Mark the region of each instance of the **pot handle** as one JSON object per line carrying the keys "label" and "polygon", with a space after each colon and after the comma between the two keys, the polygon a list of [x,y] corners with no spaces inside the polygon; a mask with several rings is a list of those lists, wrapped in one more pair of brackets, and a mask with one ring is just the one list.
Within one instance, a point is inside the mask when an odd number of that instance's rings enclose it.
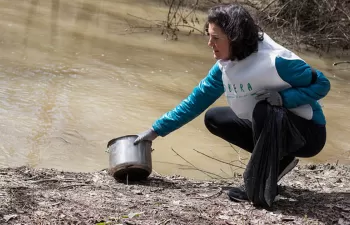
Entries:
{"label": "pot handle", "polygon": [[[109,148],[108,146],[105,150],[106,153],[109,153]],[[156,149],[152,148],[151,151],[152,152]]]}

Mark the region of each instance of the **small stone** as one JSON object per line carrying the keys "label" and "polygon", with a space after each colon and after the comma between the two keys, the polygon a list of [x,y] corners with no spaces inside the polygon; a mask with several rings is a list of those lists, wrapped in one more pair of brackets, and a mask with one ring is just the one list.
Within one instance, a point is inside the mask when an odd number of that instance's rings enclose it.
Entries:
{"label": "small stone", "polygon": [[171,202],[175,205],[180,205],[180,201],[178,200],[176,201]]}
{"label": "small stone", "polygon": [[225,215],[221,215],[217,218],[224,220],[228,220],[229,218],[229,216]]}
{"label": "small stone", "polygon": [[338,224],[341,225],[348,225],[349,223],[342,218],[341,217],[338,221]]}
{"label": "small stone", "polygon": [[142,190],[132,190],[132,193],[136,195],[142,195],[144,194],[140,191]]}

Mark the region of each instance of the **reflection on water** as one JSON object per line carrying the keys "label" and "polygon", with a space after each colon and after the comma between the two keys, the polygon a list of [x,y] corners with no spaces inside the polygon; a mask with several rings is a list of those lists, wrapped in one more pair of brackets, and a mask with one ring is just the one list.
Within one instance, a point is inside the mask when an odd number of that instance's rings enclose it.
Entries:
{"label": "reflection on water", "polygon": [[[110,139],[127,134],[134,134],[148,128],[156,118],[175,106],[192,91],[193,87],[203,78],[214,62],[210,51],[206,46],[206,38],[199,36],[181,36],[178,42],[165,41],[158,31],[150,29],[141,29],[146,25],[138,17],[154,20],[163,18],[167,10],[158,5],[139,1],[82,0],[78,1],[56,0],[0,1],[0,12],[2,16],[0,23],[0,45],[1,49],[0,80],[1,87],[0,94],[0,166],[10,166],[27,165],[41,167],[52,167],[66,170],[81,171],[91,171],[108,167],[108,156],[104,151],[107,143]],[[178,173],[189,176],[205,178],[203,174],[178,165],[185,163],[171,151],[171,147],[201,169],[223,175],[232,174],[232,168],[226,165],[217,163],[194,151],[196,149],[211,156],[232,161],[249,156],[244,151],[236,152],[230,145],[208,133],[203,124],[203,114],[193,121],[165,138],[159,138],[154,144],[155,151],[153,153],[154,167],[158,172],[167,174]],[[332,67],[333,59],[324,59],[308,54],[303,57],[314,66],[326,72],[332,83],[332,91],[323,102],[328,121],[328,142],[324,152],[318,156],[303,162],[321,162],[338,160],[343,163],[350,163],[349,143],[346,139],[350,132],[350,123],[346,115],[348,111],[349,78],[347,65]],[[130,32],[130,24],[136,24],[140,29]],[[224,105],[226,100],[222,97],[214,105]]]}

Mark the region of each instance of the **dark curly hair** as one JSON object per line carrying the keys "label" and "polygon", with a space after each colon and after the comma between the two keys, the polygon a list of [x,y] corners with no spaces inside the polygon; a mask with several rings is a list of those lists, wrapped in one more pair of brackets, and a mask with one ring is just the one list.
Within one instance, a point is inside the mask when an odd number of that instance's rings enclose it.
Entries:
{"label": "dark curly hair", "polygon": [[257,25],[252,17],[249,13],[245,8],[238,4],[221,4],[211,8],[209,11],[207,21],[205,28],[207,32],[209,23],[213,23],[220,27],[228,37],[230,41],[230,60],[241,60],[249,56],[254,52],[258,51],[258,41],[263,41],[263,32],[261,28]]}

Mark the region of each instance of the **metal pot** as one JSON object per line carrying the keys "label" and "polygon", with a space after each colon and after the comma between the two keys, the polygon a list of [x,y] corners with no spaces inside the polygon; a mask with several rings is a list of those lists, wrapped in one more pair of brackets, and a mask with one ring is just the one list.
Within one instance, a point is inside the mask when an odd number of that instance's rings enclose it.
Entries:
{"label": "metal pot", "polygon": [[113,176],[116,180],[142,180],[147,178],[151,174],[152,170],[152,161],[151,157],[152,147],[151,149],[152,141],[142,141],[135,145],[133,144],[138,135],[128,135],[124,136],[110,140],[107,145],[108,150],[109,154],[109,174]]}

